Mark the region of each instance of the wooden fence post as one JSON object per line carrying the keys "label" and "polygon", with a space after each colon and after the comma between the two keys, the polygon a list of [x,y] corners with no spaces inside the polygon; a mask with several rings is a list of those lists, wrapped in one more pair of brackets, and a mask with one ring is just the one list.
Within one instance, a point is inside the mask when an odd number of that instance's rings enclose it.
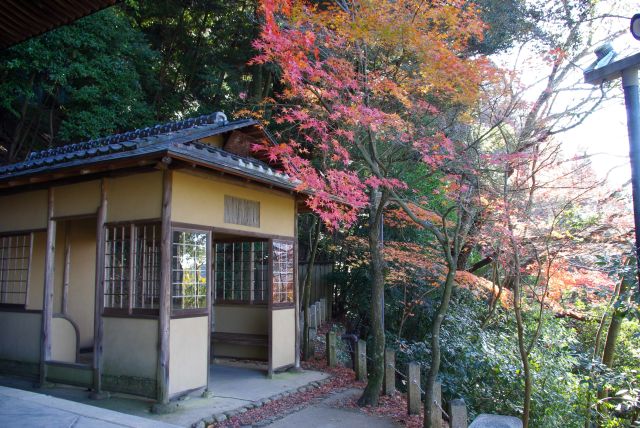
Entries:
{"label": "wooden fence post", "polygon": [[[421,402],[420,379],[420,367],[418,363],[414,362],[410,362],[408,365],[408,378],[407,393],[408,415],[420,414]],[[437,425],[434,425],[435,428]]]}
{"label": "wooden fence post", "polygon": [[363,340],[359,340],[356,345],[356,351],[355,349],[356,356],[355,360],[356,364],[356,379],[359,381],[367,381],[367,363],[366,342]]}
{"label": "wooden fence post", "polygon": [[385,349],[384,362],[385,362],[384,379],[384,394],[389,396],[394,395],[396,390],[395,385],[395,352],[389,349]]}
{"label": "wooden fence post", "polygon": [[316,305],[314,304],[309,306],[309,319],[310,317],[309,326],[312,328],[316,329],[319,325],[317,316]]}
{"label": "wooden fence post", "polygon": [[336,356],[336,334],[333,330],[326,333],[326,347],[327,365],[330,367],[335,367],[337,363]]}
{"label": "wooden fence post", "polygon": [[442,426],[442,411],[441,388],[441,382],[436,381],[434,385],[433,396],[433,401],[431,404],[432,413],[431,411],[432,427],[438,427],[438,428]]}
{"label": "wooden fence post", "polygon": [[455,399],[449,402],[448,411],[450,428],[468,428],[468,421],[466,405],[463,399]]}
{"label": "wooden fence post", "polygon": [[321,306],[319,301],[317,301],[314,305],[315,310],[316,314],[316,322],[318,327],[322,326],[323,323],[321,315]]}

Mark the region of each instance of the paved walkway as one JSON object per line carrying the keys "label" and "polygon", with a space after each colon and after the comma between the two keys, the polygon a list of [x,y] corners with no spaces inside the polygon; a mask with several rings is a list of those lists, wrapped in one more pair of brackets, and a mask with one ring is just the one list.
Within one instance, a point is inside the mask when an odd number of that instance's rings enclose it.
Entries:
{"label": "paved walkway", "polygon": [[176,425],[169,424],[83,404],[57,398],[47,395],[0,386],[0,427],[9,428],[37,428],[41,427],[52,428],[119,428],[123,427],[140,428],[176,428]]}
{"label": "paved walkway", "polygon": [[274,422],[268,426],[274,428],[296,427],[315,428],[340,428],[345,427],[356,428],[360,427],[367,428],[393,428],[403,426],[398,423],[390,419],[367,414],[355,409],[340,407],[340,404],[355,396],[358,396],[363,392],[358,389],[352,389],[333,394],[316,404],[311,405]]}
{"label": "paved walkway", "polygon": [[[34,390],[28,381],[8,377],[0,376],[0,384],[16,389],[11,391],[24,392],[19,390],[32,390],[26,393],[38,398],[47,397],[44,402],[53,403],[50,407],[54,407],[62,403],[69,403],[69,407],[62,407],[62,411],[77,405],[94,410],[99,417],[93,419],[101,420],[101,413],[134,417],[139,421],[143,421],[149,425],[136,424],[130,425],[80,425],[73,426],[100,427],[133,426],[138,427],[157,427],[164,423],[187,427],[205,418],[242,407],[250,403],[282,393],[295,390],[312,382],[322,380],[328,376],[324,373],[313,371],[304,371],[299,373],[287,372],[275,374],[272,379],[267,378],[265,371],[249,367],[235,367],[211,365],[210,390],[213,396],[204,398],[196,394],[189,395],[180,400],[178,410],[174,413],[162,415],[152,414],[149,410],[154,401],[125,394],[113,394],[108,400],[90,400],[86,389],[60,385],[42,390]],[[4,396],[0,396],[0,427],[43,426],[32,423],[20,425],[21,415],[27,414],[31,411],[29,406],[39,401],[24,398],[21,406],[15,408],[5,403]],[[49,424],[44,426],[69,427],[73,425],[72,412],[68,414],[52,412],[42,418],[51,417],[55,419],[59,417],[62,422],[58,425]],[[90,413],[78,413],[78,416],[92,415]],[[7,425],[4,421],[11,421],[12,425]],[[106,421],[120,420],[107,418]]]}

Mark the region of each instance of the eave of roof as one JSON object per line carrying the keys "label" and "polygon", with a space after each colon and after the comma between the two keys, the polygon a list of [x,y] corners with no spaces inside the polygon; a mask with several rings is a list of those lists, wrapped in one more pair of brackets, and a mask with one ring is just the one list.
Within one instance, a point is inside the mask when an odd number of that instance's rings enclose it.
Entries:
{"label": "eave of roof", "polygon": [[53,173],[82,169],[89,169],[94,166],[106,163],[113,165],[122,162],[145,158],[160,158],[167,156],[206,168],[227,173],[288,190],[295,190],[297,186],[287,175],[277,171],[258,159],[238,156],[204,143],[198,143],[200,139],[246,128],[250,129],[258,127],[264,134],[266,138],[270,138],[255,120],[247,119],[228,122],[222,113],[213,114],[138,130],[90,141],[32,153],[25,161],[0,167],[0,187],[5,184]]}
{"label": "eave of roof", "polygon": [[5,49],[28,39],[96,12],[117,3],[120,0],[41,0],[37,1],[29,0],[1,0],[0,5],[0,49]]}

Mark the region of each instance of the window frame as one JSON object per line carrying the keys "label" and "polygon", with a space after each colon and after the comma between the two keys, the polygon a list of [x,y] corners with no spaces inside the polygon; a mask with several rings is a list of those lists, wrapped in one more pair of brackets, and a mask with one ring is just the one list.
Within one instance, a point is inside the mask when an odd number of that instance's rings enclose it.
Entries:
{"label": "window frame", "polygon": [[[271,238],[238,235],[238,238],[231,238],[213,239],[211,246],[213,250],[212,271],[213,279],[212,296],[214,305],[234,305],[258,307],[266,307],[269,305],[271,290],[271,273],[272,269],[271,264]],[[267,263],[266,276],[264,282],[264,287],[265,299],[256,301],[252,298],[247,300],[235,299],[218,299],[216,278],[217,276],[217,252],[215,248],[215,244],[243,243],[245,242],[255,243],[260,242],[267,247],[262,253],[267,256]]]}
{"label": "window frame", "polygon": [[[9,231],[0,233],[0,240],[7,238],[12,238],[25,237],[28,241],[28,245],[23,246],[22,248],[28,248],[26,256],[21,259],[26,259],[26,277],[24,280],[24,292],[16,293],[24,296],[24,303],[6,303],[4,302],[0,303],[0,308],[9,311],[26,311],[29,303],[29,295],[31,280],[31,274],[33,258],[33,251],[35,238],[33,231]],[[3,287],[4,281],[0,280],[0,296],[4,293]]]}
{"label": "window frame", "polygon": [[[296,255],[297,245],[296,238],[292,237],[278,237],[269,239],[270,244],[269,247],[270,254],[269,273],[270,278],[269,289],[269,305],[274,309],[285,309],[294,308],[296,304],[296,297],[298,285],[297,282],[297,270]],[[292,302],[278,302],[274,301],[274,282],[276,277],[274,273],[275,262],[274,249],[274,241],[289,243],[292,245],[292,256],[291,260],[292,268]]]}
{"label": "window frame", "polygon": [[[113,317],[128,317],[157,318],[159,315],[159,303],[161,288],[161,247],[162,225],[160,221],[155,219],[139,220],[104,223],[105,245],[103,256],[105,260],[103,268],[102,285],[102,315]],[[131,263],[132,255],[137,253],[135,249],[137,244],[138,236],[138,229],[141,227],[152,226],[156,228],[157,268],[158,269],[156,282],[158,293],[156,297],[158,300],[158,307],[154,308],[149,308],[135,307],[134,304],[136,294],[135,290],[136,286],[135,273],[140,268]],[[128,295],[128,303],[126,307],[111,307],[106,305],[107,294],[107,264],[108,250],[107,229],[116,227],[121,227],[128,228],[129,264],[126,269],[129,275],[127,297]]]}
{"label": "window frame", "polygon": [[[212,265],[211,249],[213,240],[212,237],[212,232],[210,228],[187,227],[177,226],[171,226],[170,231],[170,252],[171,264],[169,267],[170,271],[169,292],[169,305],[171,318],[208,316],[210,311],[211,303],[212,283],[211,279],[213,274]],[[205,247],[207,275],[206,291],[206,300],[205,307],[197,308],[174,308],[173,301],[174,298],[173,293],[173,259],[174,241],[173,237],[175,232],[198,233],[206,234],[206,243]]]}

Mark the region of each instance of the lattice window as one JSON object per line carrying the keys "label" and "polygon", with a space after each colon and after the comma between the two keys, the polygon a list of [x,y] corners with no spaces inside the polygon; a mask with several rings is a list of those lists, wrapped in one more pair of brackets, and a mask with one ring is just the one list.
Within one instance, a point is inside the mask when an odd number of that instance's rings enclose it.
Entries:
{"label": "lattice window", "polygon": [[207,309],[208,280],[208,259],[207,254],[208,234],[203,232],[174,231],[172,243],[172,309]]}
{"label": "lattice window", "polygon": [[159,306],[160,262],[160,224],[149,225],[148,224],[136,226],[136,239],[134,249],[134,257],[136,261],[134,296],[133,308],[146,308],[157,309]]}
{"label": "lattice window", "polygon": [[217,302],[236,302],[261,304],[267,302],[268,278],[268,243],[263,241],[243,242],[220,242],[215,244],[215,286]]}
{"label": "lattice window", "polygon": [[236,224],[253,227],[260,227],[260,203],[261,202],[238,198],[231,196],[225,195],[224,200],[224,223]]}
{"label": "lattice window", "polygon": [[153,223],[149,224],[134,224],[110,225],[105,228],[105,245],[104,304],[106,308],[126,309],[130,312],[135,309],[157,309],[159,301],[160,265],[160,224]]}
{"label": "lattice window", "polygon": [[31,250],[32,244],[32,238],[30,234],[21,234],[23,235],[6,236],[0,237],[0,303],[7,304],[25,305],[26,302]]}
{"label": "lattice window", "polygon": [[273,240],[273,275],[272,296],[274,304],[294,303],[294,246],[292,241],[285,241]]}

